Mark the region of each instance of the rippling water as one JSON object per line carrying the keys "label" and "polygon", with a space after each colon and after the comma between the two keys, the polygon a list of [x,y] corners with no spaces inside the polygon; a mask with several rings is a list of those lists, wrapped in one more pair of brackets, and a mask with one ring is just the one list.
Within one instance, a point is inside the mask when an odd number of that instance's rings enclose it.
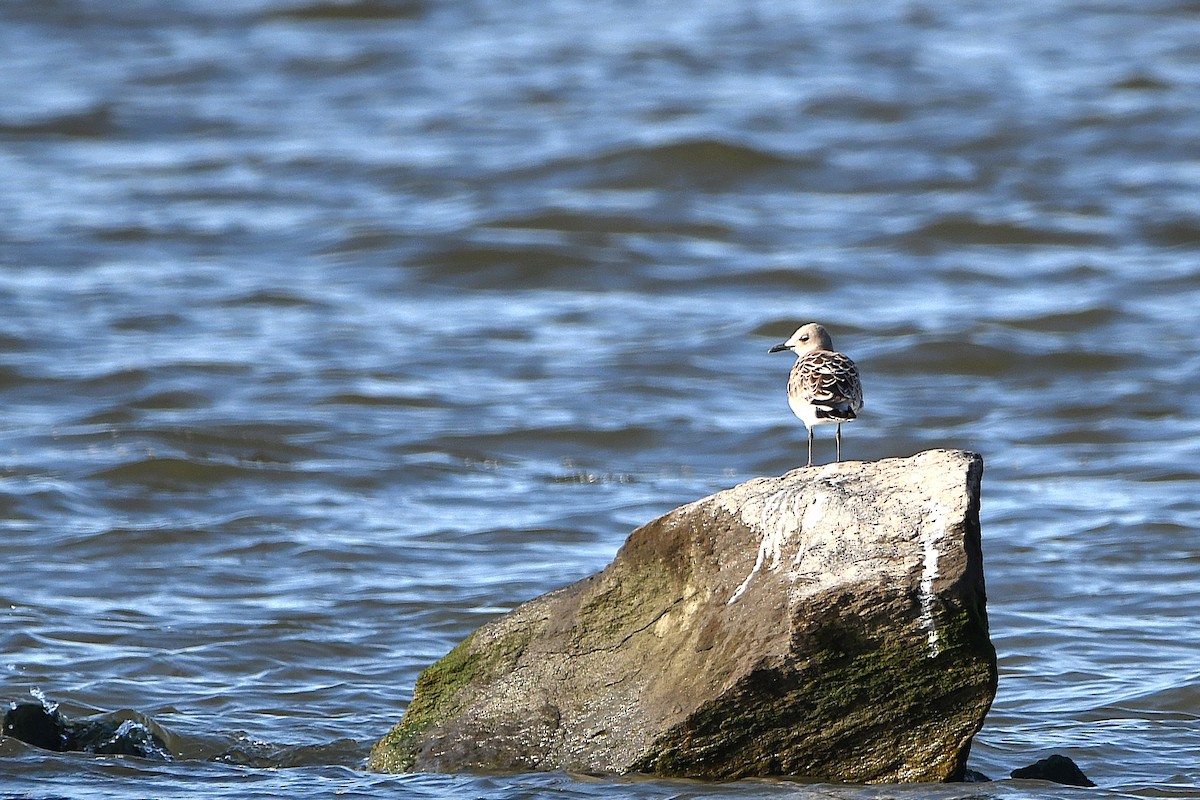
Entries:
{"label": "rippling water", "polygon": [[369,746],[401,717],[417,673],[480,624],[526,599],[602,568],[632,528],[675,506],[756,475],[781,473],[804,459],[804,432],[782,399],[789,359],[765,353],[802,321],[821,320],[864,373],[867,408],[844,435],[848,457],[870,459],[959,446],[984,454],[984,549],[1001,688],[970,765],[997,779],[1054,751],[1073,757],[1107,796],[1196,796],[1200,791],[1200,347],[1200,15],[1194,2],[987,4],[780,2],[384,2],[10,0],[0,7],[0,503],[6,571],[0,586],[0,702],[42,693],[71,717],[133,708],[159,727],[177,758],[170,763],[41,751],[0,741],[0,790],[21,797],[267,797],[338,792],[357,797],[914,798],[1077,796],[1077,790],[1012,780],[985,786],[817,787],[777,780],[726,785],[563,776],[377,776],[360,770]]}

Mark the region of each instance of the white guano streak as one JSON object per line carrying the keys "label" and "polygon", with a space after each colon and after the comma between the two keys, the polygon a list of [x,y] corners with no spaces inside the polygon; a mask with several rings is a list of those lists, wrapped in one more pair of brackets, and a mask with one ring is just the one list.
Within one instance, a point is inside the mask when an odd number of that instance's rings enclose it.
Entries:
{"label": "white guano streak", "polygon": [[746,503],[740,514],[744,523],[749,527],[758,530],[762,538],[754,567],[729,599],[727,605],[735,603],[746,590],[754,577],[770,559],[769,570],[778,570],[782,561],[784,544],[802,527],[797,507],[800,498],[793,493],[782,491],[768,496],[758,502]]}
{"label": "white guano streak", "polygon": [[933,591],[934,580],[939,576],[939,552],[938,545],[946,530],[946,510],[935,502],[931,502],[929,508],[929,523],[919,536],[923,554],[923,571],[919,589],[920,607],[920,624],[927,633],[928,647],[928,657],[933,658],[939,655],[941,651],[940,637],[934,615],[933,605],[935,598]]}

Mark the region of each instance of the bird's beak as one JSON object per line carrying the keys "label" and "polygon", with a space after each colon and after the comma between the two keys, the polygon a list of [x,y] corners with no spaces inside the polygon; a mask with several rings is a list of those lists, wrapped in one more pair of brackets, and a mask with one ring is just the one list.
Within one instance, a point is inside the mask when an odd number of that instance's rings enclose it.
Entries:
{"label": "bird's beak", "polygon": [[786,343],[780,343],[770,348],[769,353],[775,353],[785,351],[790,349]]}

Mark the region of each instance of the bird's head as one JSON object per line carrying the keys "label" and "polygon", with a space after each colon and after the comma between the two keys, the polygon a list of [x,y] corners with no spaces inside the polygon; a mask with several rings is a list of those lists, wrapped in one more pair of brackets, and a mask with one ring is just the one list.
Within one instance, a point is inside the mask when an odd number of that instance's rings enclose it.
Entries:
{"label": "bird's head", "polygon": [[832,343],[831,338],[825,328],[816,323],[809,323],[799,327],[788,340],[772,347],[768,352],[773,353],[785,351],[792,351],[798,356],[818,350],[832,350]]}

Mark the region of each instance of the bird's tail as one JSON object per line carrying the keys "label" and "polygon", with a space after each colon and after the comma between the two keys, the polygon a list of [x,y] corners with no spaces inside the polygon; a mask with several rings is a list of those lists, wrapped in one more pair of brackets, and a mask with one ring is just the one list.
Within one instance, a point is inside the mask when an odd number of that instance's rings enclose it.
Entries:
{"label": "bird's tail", "polygon": [[853,408],[846,406],[816,406],[816,417],[819,419],[827,419],[842,422],[850,421],[856,419],[857,415]]}

